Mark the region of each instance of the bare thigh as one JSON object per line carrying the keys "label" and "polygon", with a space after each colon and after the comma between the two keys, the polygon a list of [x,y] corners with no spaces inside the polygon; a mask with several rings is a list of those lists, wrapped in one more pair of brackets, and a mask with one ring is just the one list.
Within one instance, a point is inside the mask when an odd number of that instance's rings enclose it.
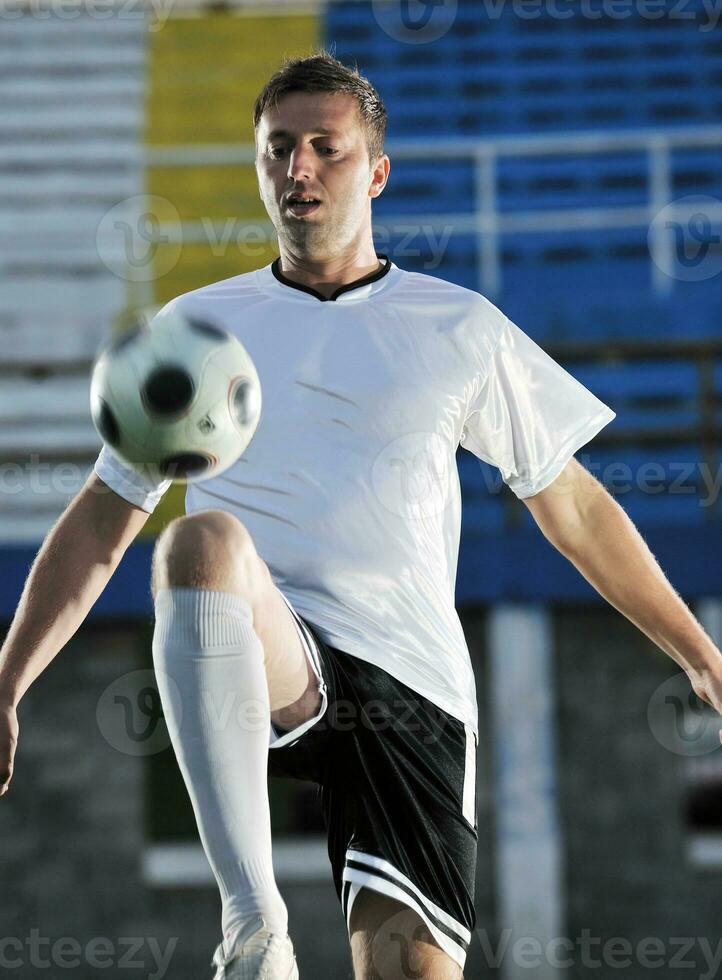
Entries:
{"label": "bare thigh", "polygon": [[361,889],[354,903],[350,923],[351,946],[355,980],[445,980],[463,980],[462,968],[436,944],[423,920],[415,911],[395,900],[367,889]]}
{"label": "bare thigh", "polygon": [[153,596],[159,589],[176,586],[234,592],[250,604],[253,614],[253,624],[263,646],[272,720],[279,728],[291,729],[316,714],[321,700],[316,676],[309,662],[293,616],[273,581],[267,565],[258,554],[249,532],[235,516],[224,511],[206,510],[175,519],[164,529],[157,542],[153,558],[152,585]]}
{"label": "bare thigh", "polygon": [[318,680],[311,666],[300,638],[295,620],[280,592],[273,582],[265,562],[258,558],[265,570],[266,584],[262,589],[262,598],[254,607],[254,626],[263,644],[271,707],[271,715],[274,725],[289,730],[299,725],[318,712],[321,701]]}

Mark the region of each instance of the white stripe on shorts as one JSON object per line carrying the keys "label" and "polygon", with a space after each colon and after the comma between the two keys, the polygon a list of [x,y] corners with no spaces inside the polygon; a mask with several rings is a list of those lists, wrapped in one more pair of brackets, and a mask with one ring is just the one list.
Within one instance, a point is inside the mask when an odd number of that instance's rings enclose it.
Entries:
{"label": "white stripe on shorts", "polygon": [[472,728],[467,724],[465,725],[466,741],[465,768],[462,803],[462,815],[472,827],[476,827],[476,736]]}
{"label": "white stripe on shorts", "polygon": [[318,713],[290,731],[278,735],[272,723],[270,729],[269,749],[274,749],[293,744],[297,740],[322,717],[327,708],[328,702],[327,688],[322,674],[320,656],[312,635],[306,626],[295,611],[286,596],[278,590],[292,614],[305,653],[318,680],[321,697],[321,702]]}
{"label": "white stripe on shorts", "polygon": [[[436,942],[463,969],[467,955],[467,949],[471,939],[471,932],[424,896],[411,881],[388,862],[377,857],[350,849],[346,855],[346,864],[343,873],[344,886],[356,887],[355,898],[358,891],[363,888],[385,895],[414,910],[425,922]],[[347,908],[347,925],[350,932],[350,910]],[[357,867],[349,867],[349,861],[363,866],[363,870]]]}

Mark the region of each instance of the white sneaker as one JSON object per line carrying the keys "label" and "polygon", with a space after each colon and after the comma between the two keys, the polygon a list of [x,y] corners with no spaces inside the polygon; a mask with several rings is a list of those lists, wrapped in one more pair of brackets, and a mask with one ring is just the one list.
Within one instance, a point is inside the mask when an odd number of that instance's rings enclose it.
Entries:
{"label": "white sneaker", "polygon": [[213,956],[212,964],[217,968],[213,980],[298,980],[299,975],[292,944],[289,935],[280,936],[269,931],[264,920],[259,917],[252,919],[230,942],[224,940],[217,948]]}

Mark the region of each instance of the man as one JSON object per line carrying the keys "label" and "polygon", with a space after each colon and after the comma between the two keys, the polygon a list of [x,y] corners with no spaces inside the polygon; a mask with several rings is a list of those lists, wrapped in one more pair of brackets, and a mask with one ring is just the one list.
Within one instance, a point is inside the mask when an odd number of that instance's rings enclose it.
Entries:
{"label": "man", "polygon": [[[386,113],[378,93],[357,73],[325,54],[289,62],[269,81],[254,106],[260,194],[278,233],[280,257],[267,267],[189,292],[165,307],[236,333],[255,361],[264,391],[264,411],[256,436],[239,462],[219,477],[188,487],[186,514],[166,527],[155,548],[152,581],[156,615],[153,653],[166,720],[222,900],[222,940],[214,956],[217,980],[287,980],[297,976],[284,905],[273,877],[266,769],[320,782],[335,884],[347,920],[356,980],[402,980],[413,962],[414,976],[432,980],[460,978],[474,925],[476,710],[472,669],[453,598],[461,512],[454,452],[460,444],[497,467],[546,535],[597,589],[685,669],[695,690],[719,710],[722,705],[721,655],[667,581],[624,512],[572,455],[615,415],[481,296],[436,278],[402,271],[372,247],[371,203],[386,187],[390,163],[383,151]],[[30,575],[0,661],[0,773],[7,789],[18,731],[16,705],[30,684],[78,627],[165,489],[124,465],[104,447],[89,482],[47,537]],[[229,693],[239,698],[221,725],[217,719]],[[58,576],[61,555],[72,550],[75,561]]]}

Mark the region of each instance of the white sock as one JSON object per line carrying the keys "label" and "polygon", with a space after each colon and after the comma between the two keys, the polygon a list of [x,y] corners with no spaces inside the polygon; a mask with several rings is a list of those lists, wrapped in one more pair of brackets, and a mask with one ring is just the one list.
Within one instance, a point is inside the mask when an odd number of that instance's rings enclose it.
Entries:
{"label": "white sock", "polygon": [[223,934],[228,940],[255,915],[262,914],[272,932],[287,933],[287,911],[273,875],[267,772],[270,719],[269,697],[261,642],[254,628],[251,606],[234,593],[180,587],[159,590],[155,602],[156,623],[153,640],[153,656],[166,723],[194,810],[201,840],[221,893]]}

